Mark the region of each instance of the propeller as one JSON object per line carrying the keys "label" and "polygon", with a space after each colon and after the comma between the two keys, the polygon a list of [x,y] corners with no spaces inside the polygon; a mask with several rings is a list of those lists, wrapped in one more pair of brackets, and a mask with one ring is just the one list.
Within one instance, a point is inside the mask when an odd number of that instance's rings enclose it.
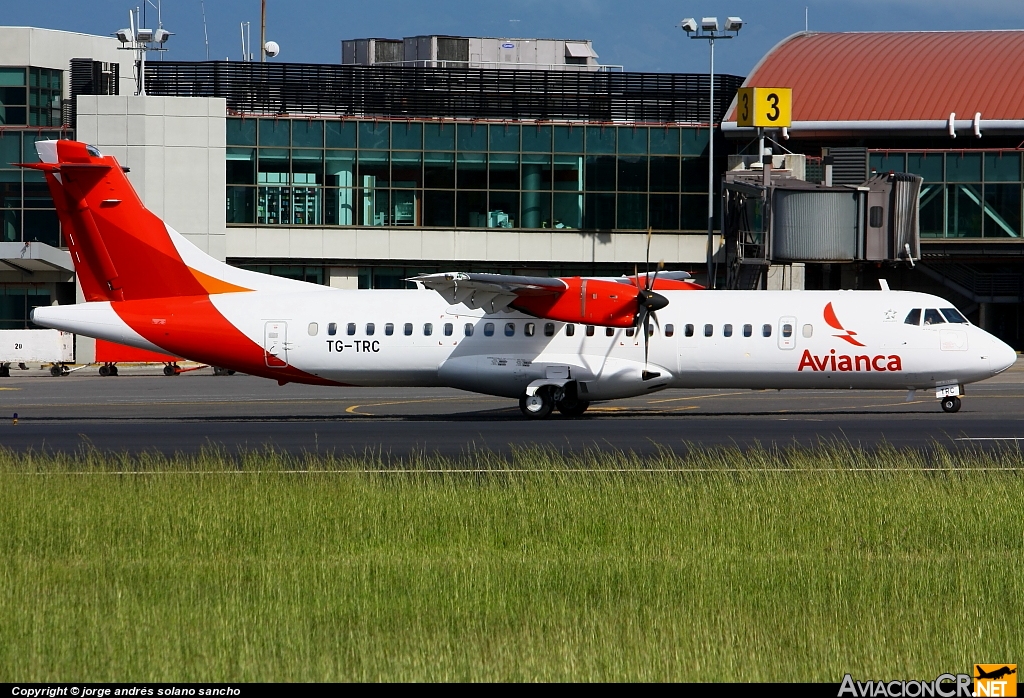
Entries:
{"label": "propeller", "polygon": [[652,230],[649,226],[647,234],[645,284],[641,287],[638,272],[635,276],[637,288],[637,297],[638,309],[635,321],[635,325],[638,329],[642,327],[644,335],[644,368],[642,372],[642,380],[646,381],[661,376],[660,372],[652,372],[648,370],[649,360],[649,340],[652,333],[650,323],[652,318],[660,330],[660,324],[657,319],[656,312],[668,305],[668,299],[653,290],[658,273],[664,269],[664,262],[660,260],[653,276],[650,272],[650,247],[652,235]]}

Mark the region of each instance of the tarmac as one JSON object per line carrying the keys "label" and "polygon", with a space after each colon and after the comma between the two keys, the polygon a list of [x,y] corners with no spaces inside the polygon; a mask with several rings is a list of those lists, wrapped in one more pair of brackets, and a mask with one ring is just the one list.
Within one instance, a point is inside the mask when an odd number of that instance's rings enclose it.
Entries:
{"label": "tarmac", "polygon": [[117,453],[193,453],[211,445],[233,452],[271,448],[288,452],[381,453],[398,457],[418,452],[457,455],[483,449],[506,453],[515,448],[541,446],[567,451],[616,450],[652,453],[664,448],[680,451],[699,446],[780,446],[839,441],[872,448],[885,444],[907,447],[1015,446],[1024,439],[1024,361],[986,382],[968,385],[962,409],[953,415],[942,412],[932,392],[919,391],[909,403],[906,392],[834,390],[820,391],[668,390],[644,397],[598,404],[577,420],[555,415],[543,422],[523,419],[515,401],[442,388],[337,388],[278,383],[246,375],[216,376],[209,367],[170,377],[162,375],[162,365],[122,366],[117,377],[100,377],[92,366],[60,378],[35,365],[0,379],[0,445],[18,451],[76,452],[91,448]]}

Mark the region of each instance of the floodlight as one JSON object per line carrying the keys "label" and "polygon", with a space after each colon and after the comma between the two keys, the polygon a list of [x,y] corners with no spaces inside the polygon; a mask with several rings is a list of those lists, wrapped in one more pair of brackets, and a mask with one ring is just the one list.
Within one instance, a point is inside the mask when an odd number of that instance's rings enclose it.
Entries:
{"label": "floodlight", "polygon": [[118,40],[122,43],[130,43],[134,41],[133,33],[131,29],[124,28],[126,29],[120,29],[116,32],[116,36]]}
{"label": "floodlight", "polygon": [[153,31],[153,41],[162,44],[166,42],[171,34],[166,30],[162,28],[159,28]]}
{"label": "floodlight", "polygon": [[701,27],[704,31],[709,32],[717,32],[719,28],[718,21],[717,17],[704,17],[701,21]]}
{"label": "floodlight", "polygon": [[682,21],[681,27],[687,34],[696,32],[698,28],[696,22],[694,18],[687,18]]}
{"label": "floodlight", "polygon": [[149,42],[153,41],[154,37],[154,31],[150,29],[139,28],[136,34],[136,39],[140,42]]}
{"label": "floodlight", "polygon": [[738,17],[728,17],[725,24],[725,30],[739,32],[743,25],[742,19]]}

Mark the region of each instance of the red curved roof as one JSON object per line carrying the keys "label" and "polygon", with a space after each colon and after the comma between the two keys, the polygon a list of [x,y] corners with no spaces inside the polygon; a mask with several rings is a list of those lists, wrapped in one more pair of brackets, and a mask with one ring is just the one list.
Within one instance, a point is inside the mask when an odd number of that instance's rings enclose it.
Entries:
{"label": "red curved roof", "polygon": [[[997,31],[818,33],[800,33],[783,40],[765,56],[744,82],[744,86],[793,88],[792,120],[797,121],[888,120],[946,119],[954,111],[959,119],[972,119],[977,111],[986,119],[1024,119],[1024,30]],[[735,121],[734,107],[725,119]]]}

